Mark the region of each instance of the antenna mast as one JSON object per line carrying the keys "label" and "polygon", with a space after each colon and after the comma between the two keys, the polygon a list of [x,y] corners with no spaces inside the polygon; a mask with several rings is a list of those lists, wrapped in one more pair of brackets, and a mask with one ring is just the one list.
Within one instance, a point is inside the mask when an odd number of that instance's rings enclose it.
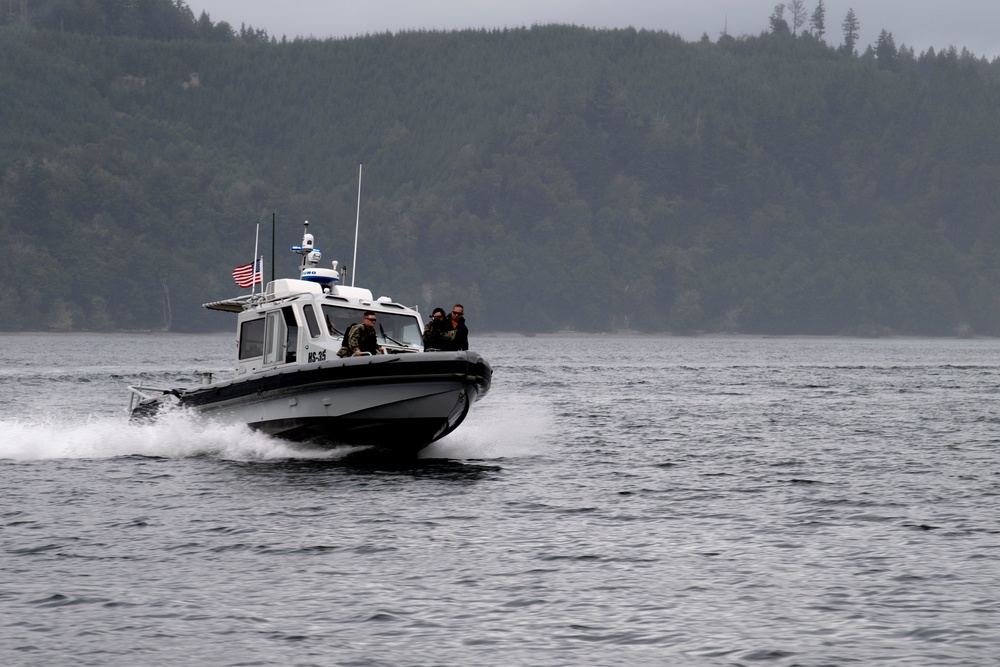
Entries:
{"label": "antenna mast", "polygon": [[356,274],[358,236],[359,228],[361,195],[362,173],[362,166],[364,165],[359,164],[358,192],[357,209],[356,224],[354,250],[354,254],[352,264],[351,279],[352,277],[351,285],[353,288]]}

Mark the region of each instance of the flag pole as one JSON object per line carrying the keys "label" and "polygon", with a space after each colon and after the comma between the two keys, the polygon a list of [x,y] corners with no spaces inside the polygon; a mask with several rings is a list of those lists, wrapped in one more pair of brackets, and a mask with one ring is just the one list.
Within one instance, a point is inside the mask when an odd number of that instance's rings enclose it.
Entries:
{"label": "flag pole", "polygon": [[[252,273],[251,278],[252,282],[251,289],[251,296],[255,295],[255,287],[257,283],[257,265],[256,267],[259,247],[259,221],[256,225],[254,258],[251,273]],[[262,290],[263,292],[263,285]]]}

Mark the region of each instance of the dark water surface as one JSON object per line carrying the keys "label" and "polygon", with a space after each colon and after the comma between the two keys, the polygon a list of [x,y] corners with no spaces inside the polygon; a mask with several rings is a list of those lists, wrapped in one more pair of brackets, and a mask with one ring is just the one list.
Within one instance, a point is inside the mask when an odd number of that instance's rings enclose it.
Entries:
{"label": "dark water surface", "polygon": [[128,383],[193,384],[201,371],[228,369],[233,336],[0,336],[0,665],[610,665],[1000,665],[1000,340],[688,339],[644,337],[562,338],[475,337],[474,346],[495,365],[495,387],[463,426],[416,461],[356,460],[341,453],[302,453],[239,426],[202,423],[180,416],[156,425],[128,425],[124,417]]}

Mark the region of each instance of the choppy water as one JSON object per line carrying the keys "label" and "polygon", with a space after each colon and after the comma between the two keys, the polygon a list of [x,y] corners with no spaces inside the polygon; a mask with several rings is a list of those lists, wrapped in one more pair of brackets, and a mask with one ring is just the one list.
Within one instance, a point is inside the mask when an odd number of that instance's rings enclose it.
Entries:
{"label": "choppy water", "polygon": [[0,665],[623,665],[987,665],[1000,661],[1000,341],[474,337],[475,346],[495,365],[495,387],[462,428],[413,462],[351,462],[338,453],[305,455],[242,427],[203,424],[180,417],[155,425],[128,425],[124,413],[127,383],[194,384],[198,371],[227,369],[232,336],[47,336],[0,336]]}

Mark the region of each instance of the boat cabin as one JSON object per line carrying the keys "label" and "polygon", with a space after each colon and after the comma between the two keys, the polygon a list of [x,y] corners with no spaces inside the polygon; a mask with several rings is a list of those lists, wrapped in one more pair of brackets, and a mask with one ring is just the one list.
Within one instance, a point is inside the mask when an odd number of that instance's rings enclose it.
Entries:
{"label": "boat cabin", "polygon": [[269,282],[263,292],[205,304],[206,308],[238,313],[237,333],[238,337],[237,375],[278,368],[284,365],[318,363],[336,358],[347,330],[353,323],[362,323],[364,311],[373,311],[377,317],[376,333],[379,345],[391,354],[423,352],[422,325],[418,310],[396,303],[384,295],[375,300],[368,289],[340,284],[341,275],[335,260],[329,269],[318,266],[322,256],[305,221],[302,245],[290,247],[292,251],[302,256],[299,279],[280,279]]}
{"label": "boat cabin", "polygon": [[368,289],[333,285],[323,285],[307,280],[280,279],[270,282],[263,293],[255,299],[244,297],[206,304],[206,308],[239,313],[237,328],[238,348],[236,375],[271,369],[284,365],[317,363],[335,358],[348,328],[355,323],[361,323],[364,311],[373,311],[377,317],[376,333],[379,344],[390,354],[423,351],[421,318],[418,311],[383,297],[376,300]]}

